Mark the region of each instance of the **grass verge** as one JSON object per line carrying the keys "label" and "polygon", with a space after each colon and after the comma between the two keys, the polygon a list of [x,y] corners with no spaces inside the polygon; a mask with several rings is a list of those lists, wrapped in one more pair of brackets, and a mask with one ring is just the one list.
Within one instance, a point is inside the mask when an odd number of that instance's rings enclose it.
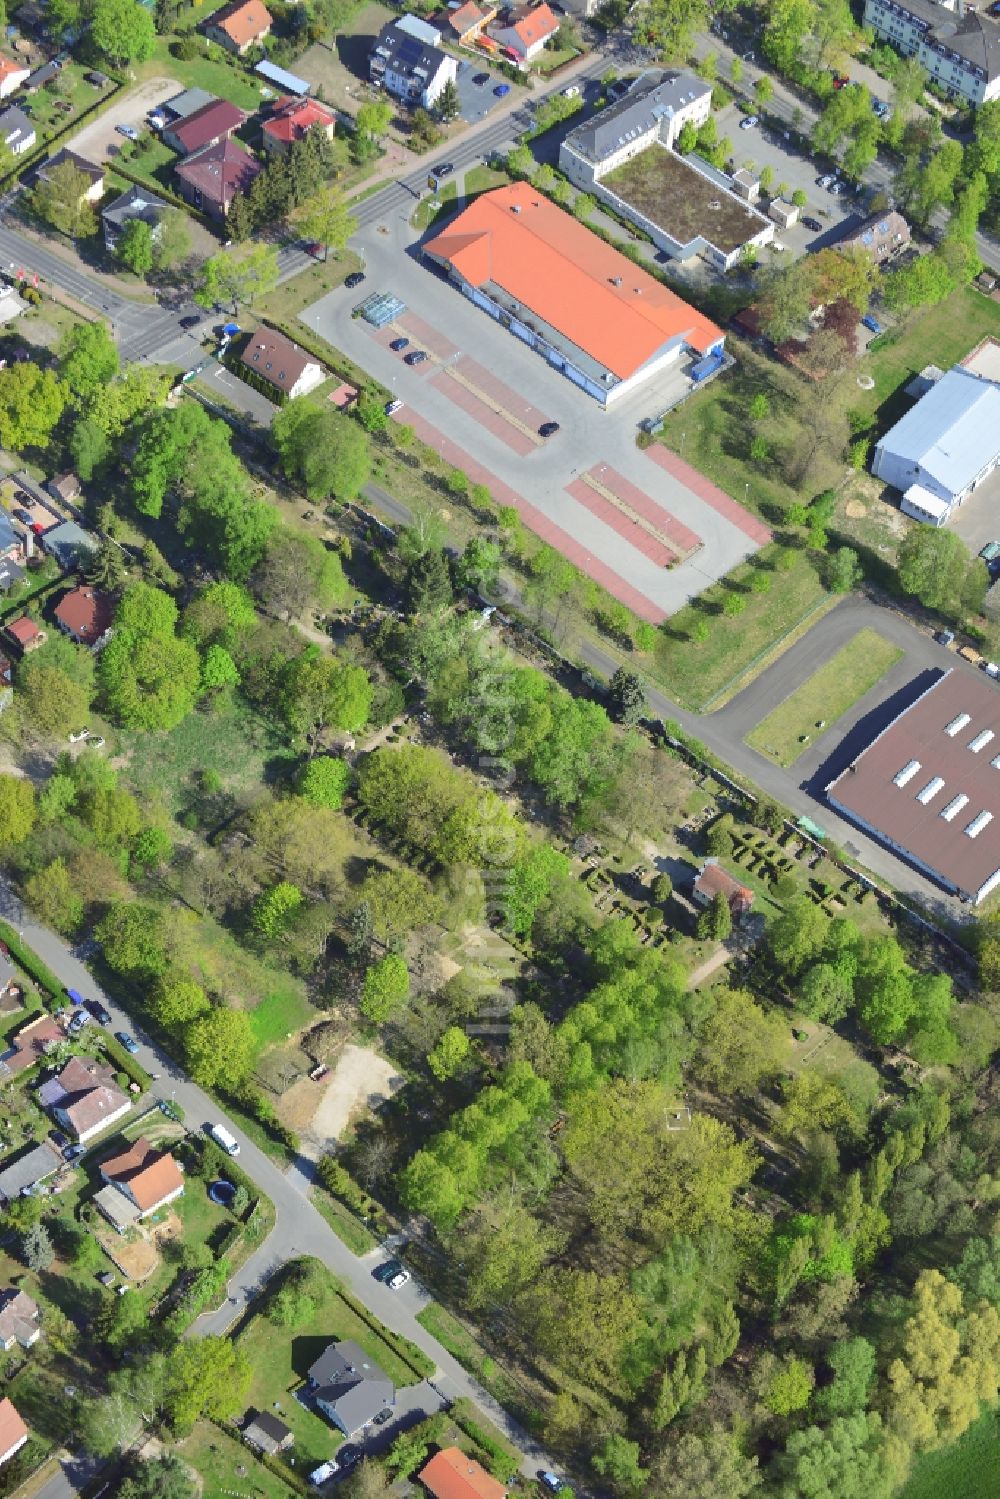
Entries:
{"label": "grass verge", "polygon": [[481,1346],[470,1331],[446,1308],[437,1302],[431,1302],[417,1316],[417,1321],[503,1405],[515,1408],[523,1403],[522,1393],[514,1381]]}
{"label": "grass verge", "polygon": [[378,1241],[344,1205],[340,1203],[322,1188],[316,1187],[311,1196],[311,1201],[340,1239],[359,1258],[378,1247]]}
{"label": "grass verge", "polygon": [[864,629],[794,691],[746,736],[746,743],[770,760],[785,767],[789,766],[879,680],[902,655],[902,651],[872,630]]}
{"label": "grass verge", "polygon": [[957,1442],[950,1446],[921,1456],[917,1459],[908,1482],[898,1495],[898,1499],[974,1499],[1000,1499],[1000,1464],[996,1462],[997,1445],[1000,1434],[1000,1419],[995,1411],[989,1411],[980,1417]]}
{"label": "grass verge", "polygon": [[420,231],[427,229],[437,218],[450,209],[457,197],[457,184],[453,181],[445,183],[437,195],[431,194],[421,200],[411,217],[411,226]]}

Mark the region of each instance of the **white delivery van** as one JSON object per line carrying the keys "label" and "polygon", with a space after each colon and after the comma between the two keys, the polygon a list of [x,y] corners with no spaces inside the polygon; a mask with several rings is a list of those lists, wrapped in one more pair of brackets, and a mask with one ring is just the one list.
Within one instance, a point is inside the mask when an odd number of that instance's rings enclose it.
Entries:
{"label": "white delivery van", "polygon": [[209,1129],[209,1134],[214,1141],[232,1157],[239,1155],[240,1147],[234,1136],[223,1126],[219,1124],[212,1124]]}

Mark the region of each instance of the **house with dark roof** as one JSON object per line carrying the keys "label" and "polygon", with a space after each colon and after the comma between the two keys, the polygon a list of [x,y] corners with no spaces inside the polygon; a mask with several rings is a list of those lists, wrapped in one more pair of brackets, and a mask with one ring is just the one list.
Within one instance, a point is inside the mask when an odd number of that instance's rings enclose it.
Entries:
{"label": "house with dark roof", "polygon": [[74,520],[66,520],[46,531],[40,541],[43,552],[55,558],[62,571],[72,571],[88,564],[100,548],[95,537]]}
{"label": "house with dark roof", "polygon": [[441,33],[431,24],[411,14],[406,14],[383,27],[369,56],[369,75],[371,82],[404,103],[428,109],[432,107],[449,81],[454,82],[457,74],[457,60],[440,47]]}
{"label": "house with dark roof", "polygon": [[57,1122],[74,1136],[79,1143],[84,1143],[124,1116],[131,1108],[131,1099],[116,1085],[112,1069],[88,1058],[73,1055],[56,1076],[41,1085],[36,1096],[41,1106],[50,1109]]}
{"label": "house with dark roof", "polygon": [[242,56],[254,45],[258,45],[269,35],[271,28],[271,16],[262,0],[232,0],[208,19],[204,27],[206,36],[234,54]]}
{"label": "house with dark roof", "polygon": [[588,190],[597,181],[655,143],[672,148],[682,128],[689,123],[698,128],[707,120],[711,111],[712,85],[692,74],[676,70],[652,70],[639,76],[620,100],[599,111],[567,134],[560,147],[560,167],[575,184]]}
{"label": "house with dark roof", "polygon": [[0,1465],[6,1464],[26,1443],[29,1436],[29,1430],[11,1400],[6,1397],[0,1400]]}
{"label": "house with dark roof", "polygon": [[910,243],[910,227],[904,216],[896,210],[886,210],[871,216],[855,227],[847,231],[836,243],[836,248],[843,251],[860,250],[877,264],[884,263]]}
{"label": "house with dark roof", "polygon": [[1000,21],[992,5],[975,6],[955,0],[945,4],[934,0],[866,0],[863,21],[881,39],[888,42],[904,55],[915,57],[939,89],[976,106],[1000,96]]}
{"label": "house with dark roof", "polygon": [[271,1456],[275,1456],[284,1451],[294,1443],[294,1433],[286,1424],[268,1411],[252,1411],[247,1414],[242,1429],[243,1438],[251,1446],[257,1450]]}
{"label": "house with dark roof", "polygon": [[395,1389],[392,1382],[355,1341],[346,1340],[330,1345],[308,1371],[309,1386],[317,1405],[349,1439],[367,1426],[384,1410],[393,1408],[395,1403]]}
{"label": "house with dark roof", "polygon": [[70,506],[82,496],[82,485],[79,477],[70,472],[65,472],[48,480],[46,487],[51,496],[62,504]]}
{"label": "house with dark roof", "polygon": [[227,139],[244,124],[248,117],[247,113],[228,100],[217,99],[195,112],[164,127],[161,137],[169,147],[186,157]]}
{"label": "house with dark roof", "polygon": [[87,188],[81,194],[80,201],[97,202],[104,193],[105,174],[102,168],[71,151],[64,148],[51,157],[37,169],[36,178],[44,181],[48,180],[53,170],[62,165],[70,165],[87,178]]}
{"label": "house with dark roof", "polygon": [[417,1475],[422,1487],[435,1499],[506,1499],[508,1491],[504,1485],[494,1478],[475,1460],[455,1445],[437,1452]]}
{"label": "house with dark roof", "polygon": [[184,1177],[175,1159],[170,1153],[155,1150],[145,1136],[141,1136],[124,1151],[103,1161],[99,1169],[106,1186],[95,1198],[95,1203],[119,1232],[159,1210],[180,1196],[184,1190]]}
{"label": "house with dark roof", "polygon": [[120,196],[101,211],[101,218],[105,248],[113,253],[127,224],[136,219],[148,224],[155,239],[163,215],[169,206],[149,190],[132,183]]}
{"label": "house with dark roof", "polygon": [[734,923],[738,925],[749,912],[753,905],[754,895],[752,890],[728,873],[714,857],[705,860],[692,886],[692,897],[696,903],[704,907],[710,906],[717,895],[723,895],[728,902]]}
{"label": "house with dark roof", "polygon": [[93,649],[99,646],[112,625],[115,611],[114,602],[110,595],[86,584],[73,589],[64,595],[54,609],[54,617],[60,629],[78,644]]}
{"label": "house with dark roof", "polygon": [[270,153],[286,154],[292,144],[304,138],[309,130],[320,130],[330,141],[334,137],[336,125],[336,113],[327,106],[312,98],[284,96],[276,100],[269,115],[262,125],[262,140],[264,149]]}
{"label": "house with dark roof", "polygon": [[215,145],[207,147],[179,163],[174,170],[179,192],[192,206],[219,221],[224,220],[237,193],[246,194],[262,169],[261,164],[238,142],[227,139]]}
{"label": "house with dark roof", "polygon": [[14,1287],[9,1287],[0,1292],[0,1348],[7,1353],[17,1344],[26,1350],[37,1342],[40,1335],[39,1314],[38,1304],[24,1291]]}
{"label": "house with dark roof", "polygon": [[559,30],[560,20],[544,1],[540,3],[520,5],[507,12],[501,23],[494,23],[489,29],[490,36],[499,43],[502,48],[523,64],[532,61],[544,48],[546,44]]}
{"label": "house with dark roof", "polygon": [[326,371],[320,363],[284,335],[270,328],[262,326],[249,335],[240,357],[241,364],[249,371],[260,377],[282,395],[291,398],[307,393],[326,379]]}
{"label": "house with dark roof", "polygon": [[46,1139],[13,1161],[8,1161],[0,1171],[0,1202],[9,1202],[32,1190],[58,1170],[63,1164],[61,1153]]}
{"label": "house with dark roof", "polygon": [[37,139],[34,124],[24,111],[16,107],[12,107],[0,113],[0,139],[15,157],[21,155],[35,147]]}
{"label": "house with dark roof", "polygon": [[517,183],[483,193],[448,223],[444,231],[423,245],[423,254],[446,270],[467,298],[495,319],[513,327],[521,341],[606,407],[689,354],[704,356],[723,351],[724,331],[670,290],[526,183]]}

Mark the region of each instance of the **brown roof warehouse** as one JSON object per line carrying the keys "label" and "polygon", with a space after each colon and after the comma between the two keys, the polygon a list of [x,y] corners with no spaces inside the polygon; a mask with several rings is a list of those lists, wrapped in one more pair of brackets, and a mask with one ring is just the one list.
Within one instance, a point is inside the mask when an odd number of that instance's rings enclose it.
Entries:
{"label": "brown roof warehouse", "polygon": [[945,672],[869,744],[825,790],[832,806],[964,900],[976,905],[1000,885],[1000,692],[987,680],[952,669]]}

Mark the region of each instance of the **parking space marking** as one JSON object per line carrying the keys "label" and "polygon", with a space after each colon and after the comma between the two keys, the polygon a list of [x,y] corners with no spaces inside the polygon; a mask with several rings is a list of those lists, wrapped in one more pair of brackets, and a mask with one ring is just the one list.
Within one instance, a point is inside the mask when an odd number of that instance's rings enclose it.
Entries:
{"label": "parking space marking", "polygon": [[643,491],[609,465],[603,463],[590,468],[588,475],[594,482],[614,495],[674,544],[682,555],[690,553],[702,546],[701,538],[654,498]]}
{"label": "parking space marking", "polygon": [[521,457],[535,450],[536,444],[533,438],[508,421],[504,415],[490,406],[470,388],[441,370],[435,376],[433,385]]}
{"label": "parking space marking", "polygon": [[462,374],[470,384],[478,388],[502,409],[507,411],[533,431],[537,432],[539,428],[548,418],[548,414],[525,400],[523,396],[504,383],[489,370],[468,355],[463,354],[460,365]]}
{"label": "parking space marking", "polygon": [[405,334],[418,341],[420,345],[441,359],[449,359],[460,352],[456,345],[431,324],[414,312],[407,310],[397,321],[399,329]]}
{"label": "parking space marking", "polygon": [[575,479],[566,486],[566,492],[595,516],[658,566],[669,567],[678,561],[677,555],[660,540],[638,525],[583,479]]}
{"label": "parking space marking", "polygon": [[759,519],[715,485],[696,469],[661,444],[655,444],[644,450],[646,456],[759,545],[766,545],[773,539],[770,529]]}

